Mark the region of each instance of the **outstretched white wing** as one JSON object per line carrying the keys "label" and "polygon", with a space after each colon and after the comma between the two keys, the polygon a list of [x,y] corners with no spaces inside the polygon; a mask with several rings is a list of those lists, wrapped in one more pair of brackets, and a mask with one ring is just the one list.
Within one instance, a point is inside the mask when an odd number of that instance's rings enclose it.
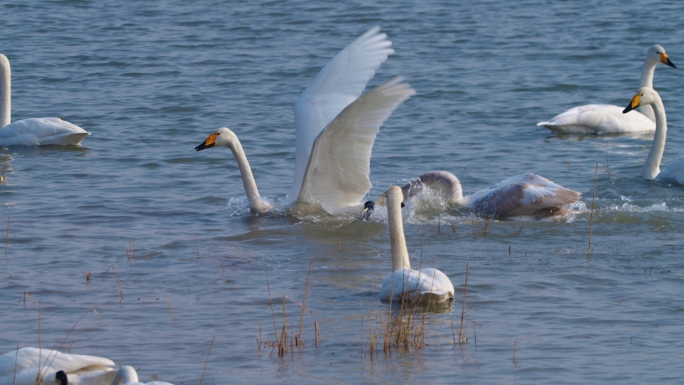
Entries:
{"label": "outstretched white wing", "polygon": [[386,33],[379,33],[380,27],[374,27],[351,43],[326,64],[304,91],[295,104],[296,146],[294,182],[288,196],[289,203],[294,203],[298,199],[311,154],[314,141],[327,125],[346,107],[360,96],[369,80],[374,76],[375,72],[393,51],[390,47],[392,42],[387,39]]}
{"label": "outstretched white wing", "polygon": [[346,207],[357,205],[372,187],[369,178],[372,147],[377,134],[384,121],[389,117],[393,110],[416,92],[408,84],[403,82],[403,78],[398,77],[371,90],[344,109],[324,130],[314,142],[313,149],[299,197],[300,201],[319,204],[330,214],[340,213]]}

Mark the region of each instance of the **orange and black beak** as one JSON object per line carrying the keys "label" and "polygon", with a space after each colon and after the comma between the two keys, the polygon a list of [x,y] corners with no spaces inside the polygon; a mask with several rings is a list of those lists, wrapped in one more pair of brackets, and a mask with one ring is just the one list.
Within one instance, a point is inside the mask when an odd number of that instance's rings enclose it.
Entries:
{"label": "orange and black beak", "polygon": [[632,110],[640,106],[640,104],[641,94],[636,94],[632,99],[628,105],[623,111],[623,113],[627,113]]}
{"label": "orange and black beak", "polygon": [[217,133],[212,133],[214,134],[209,135],[207,139],[204,142],[197,146],[195,148],[196,151],[199,151],[210,148],[215,146],[216,139],[217,135]]}
{"label": "orange and black beak", "polygon": [[662,63],[674,68],[677,68],[672,61],[671,61],[666,53],[661,53],[660,55],[660,59]]}

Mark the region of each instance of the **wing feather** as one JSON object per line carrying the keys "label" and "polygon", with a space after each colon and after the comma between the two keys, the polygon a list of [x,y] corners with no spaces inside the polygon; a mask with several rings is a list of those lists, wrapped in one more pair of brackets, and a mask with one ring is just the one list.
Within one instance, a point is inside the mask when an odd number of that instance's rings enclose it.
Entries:
{"label": "wing feather", "polygon": [[344,109],[358,98],[365,88],[368,81],[374,76],[375,72],[394,50],[390,48],[391,42],[384,33],[380,33],[380,27],[374,27],[352,42],[325,65],[300,96],[295,105],[296,145],[294,182],[288,196],[288,200],[292,203],[298,199],[315,140],[327,125]]}
{"label": "wing feather", "polygon": [[372,186],[369,179],[372,146],[382,124],[400,104],[416,93],[400,76],[370,91],[344,109],[324,130],[314,142],[313,150],[299,198],[300,201],[319,204],[327,211],[333,214],[341,212],[345,207],[358,205]]}

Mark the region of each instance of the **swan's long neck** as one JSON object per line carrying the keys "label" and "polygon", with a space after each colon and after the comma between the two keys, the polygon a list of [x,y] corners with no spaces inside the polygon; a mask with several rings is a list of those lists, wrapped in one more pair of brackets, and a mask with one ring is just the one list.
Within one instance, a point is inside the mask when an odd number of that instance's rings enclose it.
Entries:
{"label": "swan's long neck", "polygon": [[236,138],[229,146],[238,164],[242,178],[245,191],[249,201],[251,212],[262,213],[266,211],[265,207],[270,205],[263,201],[260,197],[255,180],[248,161],[240,142]]}
{"label": "swan's long neck", "polygon": [[[647,59],[644,64],[641,75],[639,88],[646,87],[653,88],[653,84],[654,72],[658,62],[652,62]],[[639,112],[640,112],[651,120],[655,122],[655,115],[653,109],[650,105],[643,105],[638,108]]]}
{"label": "swan's long neck", "polygon": [[410,264],[408,252],[405,239],[401,209],[401,204],[403,200],[403,195],[401,189],[397,186],[392,186],[389,191],[388,196],[388,216],[391,246],[392,266],[392,272],[403,269],[410,269]]}
{"label": "swan's long neck", "polygon": [[130,383],[137,383],[139,382],[138,378],[137,373],[133,367],[129,366],[122,366],[118,371],[114,379],[110,385],[120,385]]}
{"label": "swan's long neck", "polygon": [[0,54],[0,129],[4,127],[10,123],[11,115],[11,71],[9,61],[4,55]]}
{"label": "swan's long neck", "polygon": [[650,180],[654,179],[660,172],[660,164],[666,141],[667,124],[664,106],[661,99],[658,97],[651,105],[654,109],[656,120],[656,128],[652,145],[648,156],[642,170],[642,178]]}

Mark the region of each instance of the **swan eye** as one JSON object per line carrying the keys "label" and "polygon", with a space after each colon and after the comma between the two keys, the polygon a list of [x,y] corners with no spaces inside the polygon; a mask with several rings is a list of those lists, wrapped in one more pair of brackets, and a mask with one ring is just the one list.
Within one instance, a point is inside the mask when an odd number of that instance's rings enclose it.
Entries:
{"label": "swan eye", "polygon": [[220,136],[220,133],[216,133],[217,136]]}

